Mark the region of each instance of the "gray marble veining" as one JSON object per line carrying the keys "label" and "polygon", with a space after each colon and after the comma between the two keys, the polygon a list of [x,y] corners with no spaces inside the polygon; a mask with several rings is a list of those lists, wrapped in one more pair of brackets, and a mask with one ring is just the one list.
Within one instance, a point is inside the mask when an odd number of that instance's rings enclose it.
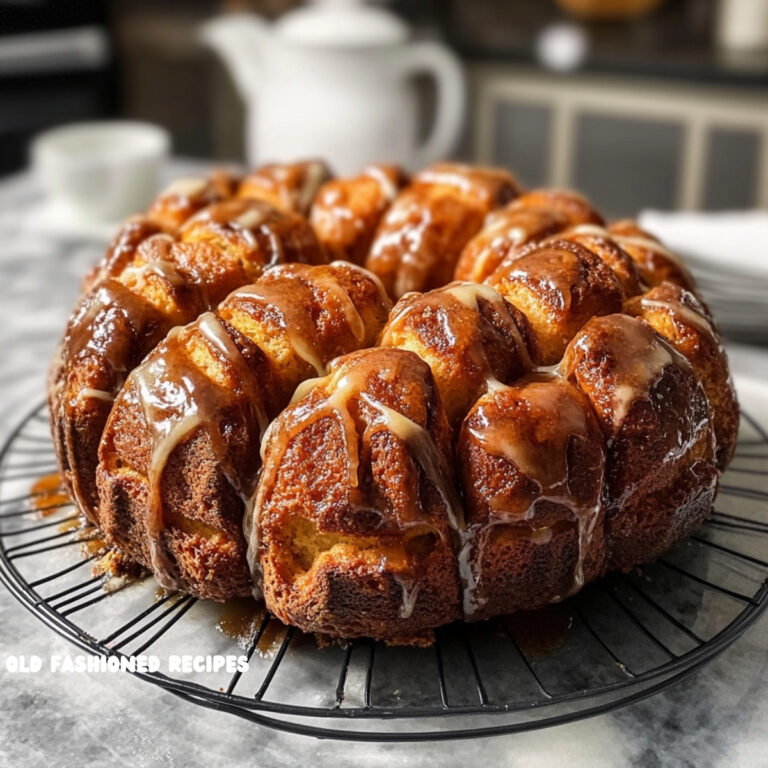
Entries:
{"label": "gray marble veining", "polygon": [[[420,745],[348,744],[283,734],[186,703],[128,675],[55,674],[45,671],[31,676],[4,671],[7,654],[36,654],[44,658],[73,651],[70,646],[19,606],[7,592],[0,587],[0,768],[36,766],[196,766],[210,763],[293,767],[347,765],[382,766],[464,766],[474,763],[531,768],[560,765],[593,767],[630,765],[655,766],[768,766],[768,615],[701,672],[664,693],[612,714],[570,725],[514,736]],[[0,182],[0,441],[26,410],[44,395],[44,372],[86,268],[98,258],[103,246],[92,242],[34,234],[20,225],[21,213],[40,200],[34,181],[24,175]],[[730,352],[734,367],[768,381],[768,354],[735,348]],[[168,171],[172,177],[182,172],[178,165]]]}

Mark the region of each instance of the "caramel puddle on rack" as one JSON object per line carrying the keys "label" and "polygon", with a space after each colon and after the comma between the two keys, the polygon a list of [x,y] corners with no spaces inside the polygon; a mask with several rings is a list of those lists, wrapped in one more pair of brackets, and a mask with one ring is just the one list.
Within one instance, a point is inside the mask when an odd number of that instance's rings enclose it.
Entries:
{"label": "caramel puddle on rack", "polygon": [[44,476],[35,481],[30,488],[31,503],[34,509],[38,511],[44,517],[51,515],[58,510],[60,506],[70,502],[69,497],[64,488],[59,474],[56,472]]}
{"label": "caramel puddle on rack", "polygon": [[[57,528],[60,534],[71,533],[73,539],[80,542],[80,553],[83,559],[98,557],[91,570],[93,577],[103,577],[103,587],[107,592],[115,591],[130,583],[139,579],[143,574],[141,567],[124,559],[117,550],[111,549],[98,528],[88,522],[80,512],[61,521]],[[59,473],[51,473],[40,478],[30,486],[30,505],[45,518],[68,506],[77,513],[77,507],[71,501],[63,486]]]}
{"label": "caramel puddle on rack", "polygon": [[[219,616],[215,626],[217,630],[235,640],[242,649],[247,649],[267,616],[264,606],[252,598],[234,598],[219,606]],[[258,655],[264,658],[271,658],[280,647],[289,628],[274,617],[270,617],[267,624],[258,640],[255,651]]]}
{"label": "caramel puddle on rack", "polygon": [[[40,513],[42,517],[47,517],[61,510],[64,505],[71,505],[73,510],[77,510],[64,489],[60,475],[56,472],[43,476],[35,481],[30,488],[30,500],[34,509]],[[64,520],[57,526],[58,532],[62,533],[79,531],[78,538],[84,538],[96,532],[95,527],[87,523],[80,513],[75,516]],[[89,549],[89,555],[95,550]],[[104,541],[101,546],[106,546]],[[90,544],[90,541],[83,543]]]}
{"label": "caramel puddle on rack", "polygon": [[106,554],[108,550],[108,546],[106,540],[102,538],[101,533],[96,527],[89,523],[87,523],[79,529],[77,536],[81,541],[81,553],[85,559],[93,555]]}
{"label": "caramel puddle on rack", "polygon": [[61,523],[59,525],[57,529],[61,533],[69,532],[77,530],[83,526],[83,522],[82,517],[78,516],[73,518],[65,520]]}
{"label": "caramel puddle on rack", "polygon": [[497,621],[501,622],[525,655],[533,659],[540,659],[549,656],[559,649],[565,642],[573,625],[573,615],[566,605],[561,603],[555,603],[535,611],[522,611],[501,617]]}
{"label": "caramel puddle on rack", "polygon": [[276,654],[282,643],[289,628],[273,616],[270,620],[260,638],[255,651],[263,658],[271,658]]}
{"label": "caramel puddle on rack", "polygon": [[218,618],[215,626],[218,631],[237,641],[240,646],[247,646],[256,633],[264,618],[265,614],[264,607],[252,598],[234,598],[218,606],[219,610]]}

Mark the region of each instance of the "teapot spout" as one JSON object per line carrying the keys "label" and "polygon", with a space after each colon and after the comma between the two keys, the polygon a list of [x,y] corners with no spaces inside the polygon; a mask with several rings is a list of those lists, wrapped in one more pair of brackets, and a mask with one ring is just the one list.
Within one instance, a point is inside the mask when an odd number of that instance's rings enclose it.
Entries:
{"label": "teapot spout", "polygon": [[219,16],[204,23],[200,31],[203,42],[212,48],[221,58],[231,73],[236,86],[242,98],[247,101],[254,96],[261,78],[261,63],[265,47],[271,35],[270,25],[256,15],[248,13],[234,13]]}

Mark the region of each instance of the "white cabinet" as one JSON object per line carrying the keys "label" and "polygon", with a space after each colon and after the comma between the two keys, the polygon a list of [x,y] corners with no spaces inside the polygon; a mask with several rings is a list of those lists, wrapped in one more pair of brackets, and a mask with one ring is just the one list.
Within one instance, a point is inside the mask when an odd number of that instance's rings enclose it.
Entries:
{"label": "white cabinet", "polygon": [[702,209],[768,207],[768,93],[753,89],[730,88],[619,77],[605,77],[580,75],[558,76],[511,65],[473,65],[471,72],[474,123],[471,131],[475,160],[513,167],[526,185],[548,184],[582,189],[610,216],[632,215],[644,207]]}

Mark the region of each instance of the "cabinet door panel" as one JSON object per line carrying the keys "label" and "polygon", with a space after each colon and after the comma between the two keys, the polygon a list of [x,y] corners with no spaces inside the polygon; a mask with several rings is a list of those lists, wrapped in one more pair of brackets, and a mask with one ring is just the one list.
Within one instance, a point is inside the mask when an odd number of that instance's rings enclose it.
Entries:
{"label": "cabinet door panel", "polygon": [[760,156],[760,135],[754,131],[725,128],[714,128],[709,131],[707,144],[705,180],[701,206],[707,210],[719,210],[749,208],[755,206],[757,191]]}
{"label": "cabinet door panel", "polygon": [[635,215],[639,209],[651,207],[670,209],[677,206],[679,198],[680,170],[683,153],[684,130],[682,124],[671,121],[650,120],[638,117],[610,115],[594,112],[581,112],[576,119],[575,152],[572,180],[574,186],[584,191],[596,205],[612,217]]}
{"label": "cabinet door panel", "polygon": [[551,111],[549,107],[537,104],[521,102],[507,102],[496,105],[494,115],[494,136],[493,157],[496,164],[510,168],[525,186],[547,185],[550,174],[549,161],[549,150],[551,139]]}

